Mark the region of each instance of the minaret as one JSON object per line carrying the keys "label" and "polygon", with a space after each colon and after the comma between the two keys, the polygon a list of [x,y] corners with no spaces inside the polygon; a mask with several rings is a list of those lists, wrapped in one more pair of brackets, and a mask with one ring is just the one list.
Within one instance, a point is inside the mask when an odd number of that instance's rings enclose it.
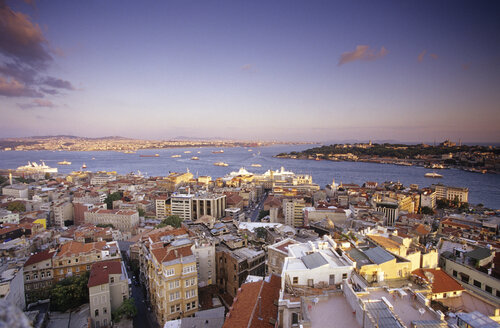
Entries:
{"label": "minaret", "polygon": [[11,186],[12,184],[12,174],[13,173],[9,172],[9,182]]}

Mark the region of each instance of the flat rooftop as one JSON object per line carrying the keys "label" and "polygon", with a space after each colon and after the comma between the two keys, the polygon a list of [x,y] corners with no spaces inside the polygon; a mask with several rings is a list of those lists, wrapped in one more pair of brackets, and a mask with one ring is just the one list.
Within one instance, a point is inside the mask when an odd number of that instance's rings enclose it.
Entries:
{"label": "flat rooftop", "polygon": [[410,293],[405,290],[407,295],[402,296],[395,291],[391,293],[383,289],[375,291],[370,291],[368,294],[359,296],[364,301],[369,300],[374,301],[381,300],[383,296],[393,305],[393,311],[407,327],[411,327],[411,321],[438,320],[435,314],[429,311],[425,306],[418,302]]}
{"label": "flat rooftop", "polygon": [[311,325],[311,327],[316,328],[330,327],[335,328],[342,328],[346,327],[353,328],[361,328],[357,322],[352,310],[352,309],[343,295],[339,293],[340,294],[330,294],[327,299],[314,297],[309,297],[305,299],[306,309]]}

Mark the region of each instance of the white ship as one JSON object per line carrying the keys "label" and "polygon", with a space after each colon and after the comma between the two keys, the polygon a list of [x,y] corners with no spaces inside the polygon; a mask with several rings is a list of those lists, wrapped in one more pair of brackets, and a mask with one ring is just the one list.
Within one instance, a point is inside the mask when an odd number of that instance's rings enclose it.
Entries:
{"label": "white ship", "polygon": [[55,168],[48,167],[42,160],[41,164],[39,164],[35,162],[28,162],[28,164],[27,165],[18,167],[17,170],[21,171],[25,171],[33,173],[57,173],[59,169]]}
{"label": "white ship", "polygon": [[435,172],[430,172],[432,173],[425,173],[425,175],[423,176],[430,178],[441,178],[444,176]]}
{"label": "white ship", "polygon": [[71,165],[72,163],[68,161],[64,160],[65,161],[61,161],[56,164],[60,165]]}
{"label": "white ship", "polygon": [[229,164],[222,162],[217,162],[213,164],[216,166],[222,166],[226,167],[230,165]]}

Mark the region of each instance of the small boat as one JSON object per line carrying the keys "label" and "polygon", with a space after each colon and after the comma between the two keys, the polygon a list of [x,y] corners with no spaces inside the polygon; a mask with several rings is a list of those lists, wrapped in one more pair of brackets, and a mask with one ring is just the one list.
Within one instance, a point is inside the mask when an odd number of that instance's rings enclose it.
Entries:
{"label": "small boat", "polygon": [[173,158],[179,158],[182,156],[177,154],[175,155],[170,156]]}
{"label": "small boat", "polygon": [[95,157],[92,157],[92,160],[95,160]]}
{"label": "small boat", "polygon": [[133,154],[137,152],[131,150],[127,150],[123,152],[126,154]]}
{"label": "small boat", "polygon": [[86,164],[84,163],[83,162],[82,169],[87,168]]}
{"label": "small boat", "polygon": [[222,153],[224,153],[224,150],[220,149],[222,150],[216,151],[212,151],[213,154]]}
{"label": "small boat", "polygon": [[229,164],[222,162],[217,162],[213,164],[216,166],[220,166],[227,167]]}
{"label": "small boat", "polygon": [[252,167],[260,167],[263,165],[259,164],[251,164]]}
{"label": "small boat", "polygon": [[138,155],[141,157],[159,157],[159,154],[155,154],[153,155]]}
{"label": "small boat", "polygon": [[195,156],[194,156],[190,159],[193,160],[199,160],[199,158]]}
{"label": "small boat", "polygon": [[191,151],[184,151],[185,154],[191,153]]}
{"label": "small boat", "polygon": [[68,161],[64,160],[65,161],[61,161],[56,164],[60,165],[71,165],[72,163]]}
{"label": "small boat", "polygon": [[425,175],[423,176],[430,178],[441,178],[444,176],[435,172],[430,172],[432,173],[425,173]]}
{"label": "small boat", "polygon": [[254,151],[252,149],[248,149],[249,152]]}

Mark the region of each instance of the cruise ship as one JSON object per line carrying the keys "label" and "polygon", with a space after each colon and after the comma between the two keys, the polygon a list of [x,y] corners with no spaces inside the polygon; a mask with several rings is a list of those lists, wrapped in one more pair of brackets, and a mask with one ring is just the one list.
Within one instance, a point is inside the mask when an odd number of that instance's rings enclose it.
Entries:
{"label": "cruise ship", "polygon": [[65,160],[63,161],[61,161],[56,164],[60,165],[70,165],[73,163]]}
{"label": "cruise ship", "polygon": [[27,165],[18,167],[17,170],[22,171],[26,171],[32,173],[57,173],[59,169],[55,168],[52,168],[46,165],[43,161],[39,164],[35,162],[29,162],[29,160]]}

